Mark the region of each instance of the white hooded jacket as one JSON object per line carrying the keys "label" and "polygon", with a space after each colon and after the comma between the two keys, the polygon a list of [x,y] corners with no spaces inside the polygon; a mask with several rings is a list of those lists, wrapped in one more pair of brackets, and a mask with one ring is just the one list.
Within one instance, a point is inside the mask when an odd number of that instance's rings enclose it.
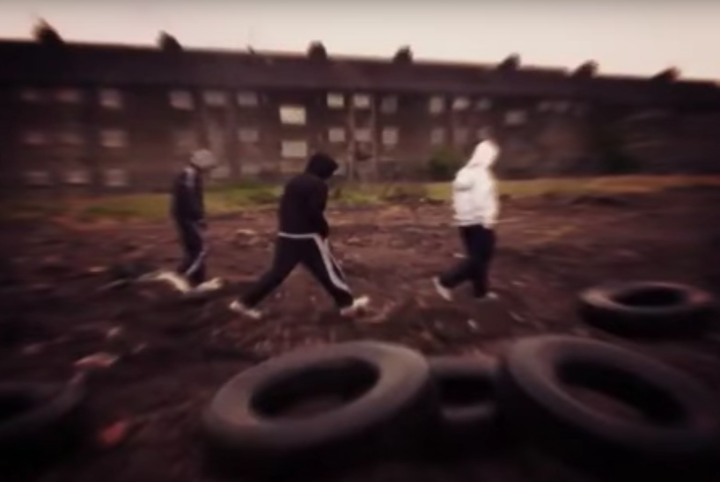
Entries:
{"label": "white hooded jacket", "polygon": [[499,154],[499,148],[494,142],[486,140],[481,142],[476,146],[470,159],[464,167],[458,171],[452,185],[453,193],[453,203],[455,224],[461,226],[475,225],[479,224],[489,229],[495,225],[499,209],[499,204],[495,179],[491,169]]}

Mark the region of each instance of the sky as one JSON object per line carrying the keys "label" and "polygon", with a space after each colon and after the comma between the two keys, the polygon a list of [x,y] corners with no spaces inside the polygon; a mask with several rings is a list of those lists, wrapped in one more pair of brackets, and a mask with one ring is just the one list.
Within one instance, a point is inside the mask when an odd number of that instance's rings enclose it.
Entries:
{"label": "sky", "polygon": [[167,30],[186,47],[245,49],[250,44],[257,50],[304,51],[312,40],[322,41],[330,54],[358,54],[391,57],[399,46],[410,45],[416,58],[496,63],[513,53],[519,54],[523,63],[573,68],[588,60],[598,61],[601,73],[651,75],[669,67],[678,67],[684,77],[720,80],[720,2],[709,0],[447,0],[440,1],[420,0],[195,0],[0,0],[0,38],[27,38],[36,19],[41,16],[57,29],[66,41],[91,41],[108,43],[153,44],[160,30]]}

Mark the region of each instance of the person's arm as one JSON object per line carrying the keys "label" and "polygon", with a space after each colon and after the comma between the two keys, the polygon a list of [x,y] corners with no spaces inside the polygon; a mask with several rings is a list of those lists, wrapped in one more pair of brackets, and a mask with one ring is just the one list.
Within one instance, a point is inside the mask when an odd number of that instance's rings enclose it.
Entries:
{"label": "person's arm", "polygon": [[475,184],[476,179],[475,173],[471,169],[463,168],[457,174],[452,184],[453,191],[457,192],[461,192],[471,190]]}
{"label": "person's arm", "polygon": [[313,231],[325,238],[329,235],[329,226],[325,217],[324,212],[326,207],[328,195],[328,187],[325,182],[320,181],[314,183],[308,194],[308,215]]}

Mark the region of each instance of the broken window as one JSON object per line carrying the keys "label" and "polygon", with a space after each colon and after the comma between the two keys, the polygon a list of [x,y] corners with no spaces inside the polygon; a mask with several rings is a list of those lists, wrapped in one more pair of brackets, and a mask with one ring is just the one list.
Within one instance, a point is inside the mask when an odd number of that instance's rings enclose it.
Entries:
{"label": "broken window", "polygon": [[381,112],[385,114],[391,114],[397,112],[398,106],[398,100],[397,96],[385,96],[381,102]]}
{"label": "broken window", "polygon": [[279,112],[280,118],[282,124],[295,125],[304,125],[306,122],[306,112],[304,106],[288,105],[284,105],[279,108]]}
{"label": "broken window", "polygon": [[329,142],[334,143],[340,143],[345,142],[346,138],[346,133],[345,128],[341,127],[332,127],[328,129],[328,138]]}
{"label": "broken window", "polygon": [[238,105],[242,107],[255,107],[259,105],[259,101],[257,93],[249,91],[245,91],[243,92],[238,92],[236,96],[236,100]]}
{"label": "broken window", "polygon": [[198,137],[196,133],[193,129],[181,129],[174,132],[173,137],[174,137],[173,142],[176,152],[186,154],[191,152],[198,147]]}
{"label": "broken window", "polygon": [[491,109],[492,105],[492,101],[490,99],[486,98],[482,98],[477,100],[475,106],[476,110],[483,111],[485,111]]}
{"label": "broken window", "polygon": [[61,132],[58,135],[58,140],[60,144],[70,146],[75,146],[82,145],[84,140],[82,136],[79,131],[73,130]]}
{"label": "broken window", "polygon": [[47,143],[47,137],[42,131],[34,130],[30,130],[22,133],[21,142],[26,145],[36,146],[43,145]]}
{"label": "broken window", "polygon": [[354,137],[356,141],[361,142],[371,142],[372,137],[371,128],[357,128],[354,132]]}
{"label": "broken window", "polygon": [[127,135],[125,131],[118,129],[103,129],[100,133],[100,146],[107,148],[122,148],[127,146]]}
{"label": "broken window", "polygon": [[255,175],[259,174],[262,170],[262,164],[250,162],[243,162],[240,166],[240,171],[242,175]]}
{"label": "broken window", "polygon": [[355,108],[360,109],[366,109],[370,108],[371,104],[371,99],[370,95],[366,94],[355,94],[353,97],[353,104]]}
{"label": "broken window", "polygon": [[187,91],[177,90],[170,92],[169,96],[171,106],[176,109],[187,110],[193,109],[194,105],[193,98],[191,93]]}
{"label": "broken window", "polygon": [[74,169],[65,172],[64,178],[66,183],[72,185],[86,185],[90,183],[90,175],[87,170],[79,169]]}
{"label": "broken window", "polygon": [[258,142],[259,138],[259,130],[252,128],[240,128],[238,131],[238,139],[241,143],[248,144],[254,143]]}
{"label": "broken window", "polygon": [[19,97],[22,102],[31,103],[37,103],[43,100],[42,94],[40,90],[32,88],[26,88],[19,91]]}
{"label": "broken window", "polygon": [[511,126],[520,125],[526,122],[527,116],[526,112],[522,110],[517,109],[515,110],[511,110],[506,113],[505,118],[505,124]]}
{"label": "broken window", "polygon": [[431,130],[430,140],[431,145],[442,145],[445,141],[445,130],[442,128],[435,128]]}
{"label": "broken window", "polygon": [[121,92],[116,89],[101,89],[99,92],[99,102],[102,107],[108,109],[120,109],[123,105]]}
{"label": "broken window", "polygon": [[307,142],[303,140],[289,140],[285,141],[282,141],[281,148],[281,155],[283,158],[290,159],[303,158],[307,157],[308,153],[308,149]]}
{"label": "broken window", "polygon": [[382,141],[383,145],[388,146],[394,146],[398,144],[399,138],[399,129],[396,127],[385,127],[382,131]]}
{"label": "broken window", "polygon": [[328,93],[326,101],[327,101],[327,106],[332,109],[340,109],[344,108],[345,104],[345,99],[343,94],[339,93]]}
{"label": "broken window", "polygon": [[50,174],[48,171],[40,170],[33,170],[31,171],[27,171],[23,174],[24,180],[27,185],[34,186],[46,186],[51,184],[52,182]]}
{"label": "broken window", "polygon": [[225,92],[219,91],[207,91],[203,93],[203,98],[206,105],[214,107],[221,107],[227,105],[227,96]]}
{"label": "broken window", "polygon": [[209,175],[211,179],[217,180],[228,179],[231,175],[231,171],[229,165],[224,163],[220,163],[215,169],[211,170]]}
{"label": "broken window", "polygon": [[464,144],[468,142],[469,138],[469,129],[465,128],[458,128],[453,131],[454,138],[454,142],[457,144]]}
{"label": "broken window", "polygon": [[458,111],[465,110],[470,106],[470,99],[467,97],[456,97],[453,102],[453,103],[452,107],[454,111]]}
{"label": "broken window", "polygon": [[124,187],[128,185],[128,179],[127,172],[122,169],[109,169],[104,172],[104,182],[105,186],[110,187]]}
{"label": "broken window", "polygon": [[71,88],[64,88],[58,89],[55,93],[55,97],[58,102],[65,103],[80,103],[82,96],[80,90]]}
{"label": "broken window", "polygon": [[438,114],[443,112],[445,108],[445,101],[443,97],[439,96],[434,96],[429,99],[428,109],[431,114]]}

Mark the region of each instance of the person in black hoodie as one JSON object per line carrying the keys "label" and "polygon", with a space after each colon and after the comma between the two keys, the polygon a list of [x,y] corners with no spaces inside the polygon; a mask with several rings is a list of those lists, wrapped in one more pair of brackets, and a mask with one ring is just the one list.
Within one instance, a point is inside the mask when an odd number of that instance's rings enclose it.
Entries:
{"label": "person in black hoodie", "polygon": [[205,149],[201,149],[193,153],[188,164],[175,178],[172,185],[171,198],[171,216],[176,227],[184,254],[183,260],[174,272],[164,273],[162,277],[171,283],[179,290],[186,293],[207,291],[219,288],[221,284],[221,280],[217,278],[207,281],[205,263],[206,251],[204,233],[206,228],[204,202],[203,174],[217,167],[217,163],[211,152]]}
{"label": "person in black hoodie", "polygon": [[328,186],[326,182],[338,168],[337,162],[326,154],[316,153],[310,157],[304,172],[290,179],[286,185],[279,204],[278,215],[279,228],[275,242],[274,257],[271,267],[249,290],[242,298],[231,303],[230,310],[254,319],[259,319],[263,315],[255,307],[279,286],[299,263],[307,268],[333,299],[342,316],[352,316],[367,306],[370,300],[366,297],[354,298],[342,271],[331,254],[328,242],[329,227],[324,215],[328,194]]}

